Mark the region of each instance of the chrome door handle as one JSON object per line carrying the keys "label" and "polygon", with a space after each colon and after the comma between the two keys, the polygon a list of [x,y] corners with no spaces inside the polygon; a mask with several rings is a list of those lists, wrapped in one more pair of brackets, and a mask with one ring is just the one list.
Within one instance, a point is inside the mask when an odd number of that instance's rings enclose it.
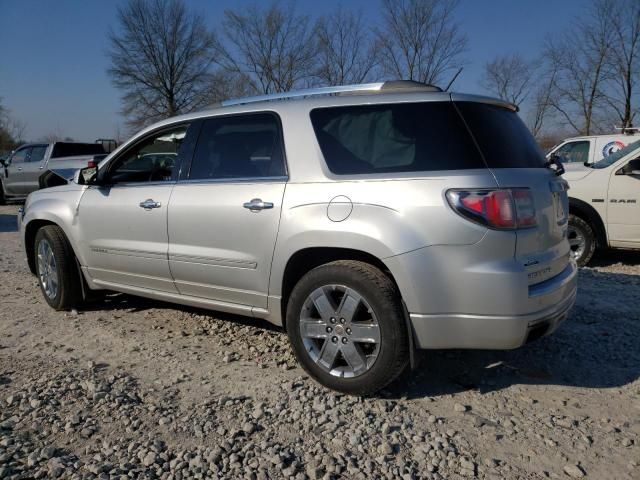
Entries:
{"label": "chrome door handle", "polygon": [[155,208],[159,208],[161,206],[161,202],[157,202],[152,199],[148,199],[144,201],[139,203],[140,207],[145,209],[146,210],[150,210]]}
{"label": "chrome door handle", "polygon": [[18,167],[17,169],[18,171],[22,171],[24,169],[22,167]]}
{"label": "chrome door handle", "polygon": [[261,210],[274,208],[274,204],[271,202],[264,202],[258,198],[254,198],[249,202],[245,202],[243,205],[244,208],[248,209],[253,212],[257,212]]}

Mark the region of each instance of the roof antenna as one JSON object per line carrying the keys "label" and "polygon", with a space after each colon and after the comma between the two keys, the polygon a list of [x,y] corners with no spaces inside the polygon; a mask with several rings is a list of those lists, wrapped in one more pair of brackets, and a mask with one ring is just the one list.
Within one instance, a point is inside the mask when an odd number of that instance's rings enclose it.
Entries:
{"label": "roof antenna", "polygon": [[444,91],[447,92],[451,86],[457,78],[462,71],[464,67],[460,67],[447,86]]}

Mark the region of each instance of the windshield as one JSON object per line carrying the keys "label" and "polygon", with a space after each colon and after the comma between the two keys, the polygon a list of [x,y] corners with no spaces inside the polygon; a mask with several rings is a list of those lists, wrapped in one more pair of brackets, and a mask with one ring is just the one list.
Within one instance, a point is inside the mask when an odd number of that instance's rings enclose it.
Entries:
{"label": "windshield", "polygon": [[601,159],[592,165],[592,168],[600,169],[605,168],[611,165],[627,155],[633,151],[640,148],[640,140],[634,142],[629,144],[624,148],[613,153],[606,157]]}

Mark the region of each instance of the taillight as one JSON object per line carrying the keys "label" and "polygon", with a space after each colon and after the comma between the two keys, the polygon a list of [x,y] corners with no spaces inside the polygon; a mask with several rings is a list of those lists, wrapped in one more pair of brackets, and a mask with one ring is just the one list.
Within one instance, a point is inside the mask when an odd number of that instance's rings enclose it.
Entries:
{"label": "taillight", "polygon": [[448,201],[452,208],[461,215],[475,222],[497,229],[510,229],[531,227],[537,224],[534,200],[531,190],[524,188],[516,189],[478,190],[449,190],[446,195]]}

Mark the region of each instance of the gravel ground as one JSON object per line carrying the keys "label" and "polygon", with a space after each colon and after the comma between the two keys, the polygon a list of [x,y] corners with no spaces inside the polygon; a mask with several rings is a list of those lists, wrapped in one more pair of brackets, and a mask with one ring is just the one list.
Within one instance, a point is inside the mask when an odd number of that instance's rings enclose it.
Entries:
{"label": "gravel ground", "polygon": [[421,353],[420,365],[377,396],[364,399],[336,394],[316,385],[296,364],[283,331],[255,320],[185,308],[116,294],[76,312],[54,312],[46,305],[24,262],[15,223],[16,205],[0,208],[0,478],[249,478],[496,478],[640,478],[640,253],[612,252],[599,256],[594,267],[581,270],[579,300],[568,321],[552,336],[511,352],[442,351]]}

